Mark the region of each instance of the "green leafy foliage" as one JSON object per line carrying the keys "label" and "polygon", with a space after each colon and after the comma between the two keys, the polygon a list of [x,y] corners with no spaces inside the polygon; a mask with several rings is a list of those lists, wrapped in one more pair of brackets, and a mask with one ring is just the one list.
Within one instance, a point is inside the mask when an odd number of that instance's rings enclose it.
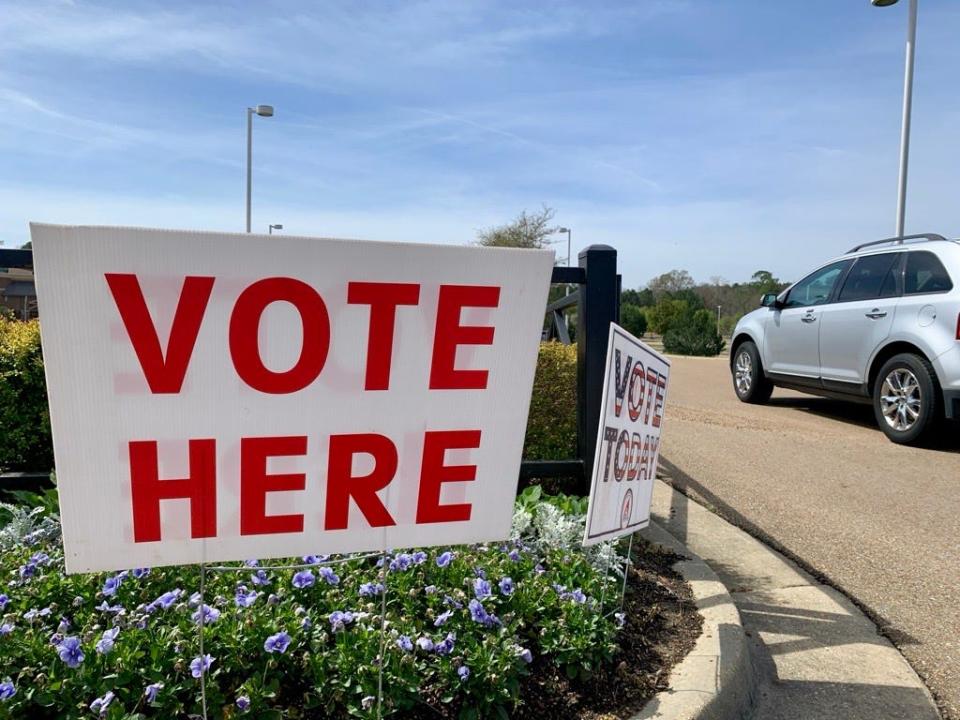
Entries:
{"label": "green leafy foliage", "polygon": [[528,459],[545,460],[568,459],[574,457],[576,450],[576,375],[577,369],[576,346],[553,342],[541,343],[527,426],[523,456]]}
{"label": "green leafy foliage", "polygon": [[621,326],[636,337],[641,337],[647,332],[647,318],[643,309],[635,305],[627,304],[622,304],[620,322]]}
{"label": "green leafy foliage", "polygon": [[692,312],[688,310],[675,320],[662,338],[665,352],[682,355],[716,356],[723,350],[725,343],[716,330],[716,317],[708,310],[697,310]]}
{"label": "green leafy foliage", "polygon": [[[379,556],[307,557],[268,566],[238,563],[232,571],[206,572],[204,650],[213,659],[206,674],[206,698],[210,718],[375,718],[379,668],[377,658],[383,652],[384,715],[401,717],[428,704],[441,718],[507,718],[518,704],[523,677],[546,663],[572,676],[583,677],[610,660],[617,649],[617,620],[601,613],[598,598],[613,595],[618,581],[607,569],[623,562],[610,543],[584,550],[578,544],[583,531],[582,500],[546,497],[533,488],[517,506],[513,541],[502,544],[394,553],[378,566]],[[0,554],[0,570],[7,581],[0,596],[0,719],[102,717],[108,720],[196,716],[200,711],[198,620],[200,596],[192,596],[200,584],[197,567],[154,568],[113,574],[65,575],[58,535],[36,530],[57,521],[41,509],[7,512],[8,531],[19,533],[19,541]],[[382,650],[380,582],[386,585],[386,643]],[[11,517],[22,526],[10,530]]]}
{"label": "green leafy foliage", "polygon": [[36,320],[25,322],[0,317],[0,469],[49,470],[53,465],[49,418],[40,340],[39,324]]}

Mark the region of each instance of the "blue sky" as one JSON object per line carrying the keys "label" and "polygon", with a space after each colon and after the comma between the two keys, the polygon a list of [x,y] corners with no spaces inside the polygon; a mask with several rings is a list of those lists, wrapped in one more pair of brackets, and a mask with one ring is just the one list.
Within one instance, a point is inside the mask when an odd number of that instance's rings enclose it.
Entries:
{"label": "blue sky", "polygon": [[[625,287],[634,287],[671,268],[685,268],[703,282],[714,276],[740,281],[761,267],[790,280],[858,241],[893,235],[906,5],[876,9],[866,0],[635,0],[631,2],[475,2],[468,0],[368,2],[0,2],[0,237],[10,247],[28,240],[28,221],[243,230],[245,107],[259,102],[276,105],[276,117],[255,120],[254,231],[279,222],[292,234],[466,244],[482,229],[544,204],[557,209],[556,221],[573,229],[574,252],[592,242],[617,246]],[[958,192],[960,96],[956,87],[960,6],[952,0],[921,0],[907,231],[960,235]]]}

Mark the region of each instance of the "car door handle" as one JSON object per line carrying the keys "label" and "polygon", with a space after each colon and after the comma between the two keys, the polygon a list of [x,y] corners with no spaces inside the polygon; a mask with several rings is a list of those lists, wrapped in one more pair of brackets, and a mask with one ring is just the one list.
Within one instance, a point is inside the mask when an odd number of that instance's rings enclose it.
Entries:
{"label": "car door handle", "polygon": [[801,321],[805,323],[811,323],[816,321],[816,316],[812,314],[806,314],[801,317]]}
{"label": "car door handle", "polygon": [[885,311],[881,311],[878,309],[873,309],[873,310],[865,314],[866,317],[872,319],[879,319],[887,316],[888,313]]}

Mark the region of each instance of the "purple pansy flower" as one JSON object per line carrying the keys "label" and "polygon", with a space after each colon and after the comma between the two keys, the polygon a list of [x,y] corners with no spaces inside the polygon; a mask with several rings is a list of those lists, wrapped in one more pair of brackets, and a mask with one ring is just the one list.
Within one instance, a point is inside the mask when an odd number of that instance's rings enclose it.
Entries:
{"label": "purple pansy flower", "polygon": [[219,618],[221,614],[219,610],[204,604],[194,612],[191,617],[194,622],[200,624],[201,620],[205,624],[216,622]]}
{"label": "purple pansy flower", "polygon": [[289,635],[284,630],[268,637],[263,646],[265,651],[269,653],[278,653],[283,654],[289,645],[291,640]]}
{"label": "purple pansy flower", "polygon": [[493,614],[487,612],[480,601],[474,599],[469,602],[469,609],[471,614],[471,618],[476,622],[481,624],[488,628],[496,626],[500,624],[499,619]]}
{"label": "purple pansy flower", "polygon": [[122,582],[120,576],[111,576],[106,580],[102,589],[103,594],[107,596],[112,596],[116,594]]}
{"label": "purple pansy flower", "polygon": [[429,652],[434,649],[434,643],[430,638],[425,636],[421,636],[416,643],[418,647],[422,650]]}
{"label": "purple pansy flower", "polygon": [[474,593],[477,600],[482,600],[491,596],[491,587],[489,581],[479,577],[475,579],[473,585]]}
{"label": "purple pansy flower", "polygon": [[0,701],[5,702],[17,694],[17,689],[9,678],[0,683]]}
{"label": "purple pansy flower", "polygon": [[337,632],[345,629],[346,626],[353,622],[354,618],[354,613],[347,611],[333,611],[329,616],[329,620],[333,632]]}
{"label": "purple pansy flower", "polygon": [[413,644],[409,636],[401,635],[397,640],[397,644],[400,648],[406,652],[411,652],[413,649]]}
{"label": "purple pansy flower", "polygon": [[308,570],[304,570],[296,573],[293,577],[292,582],[293,586],[300,589],[315,585],[316,579],[312,571]]}
{"label": "purple pansy flower", "polygon": [[505,577],[500,580],[499,585],[500,592],[505,596],[509,596],[513,594],[515,590],[514,583],[510,577]]}
{"label": "purple pansy flower", "polygon": [[9,601],[8,595],[4,594],[0,594],[0,611],[4,610]]}
{"label": "purple pansy flower", "polygon": [[360,585],[359,590],[359,595],[362,597],[373,597],[378,595],[383,592],[384,588],[383,584],[379,583],[365,583]]}
{"label": "purple pansy flower", "polygon": [[445,551],[440,555],[436,558],[436,565],[441,568],[444,568],[448,566],[452,560],[454,556],[453,552],[449,551]]}
{"label": "purple pansy flower", "polygon": [[57,647],[58,654],[61,660],[70,668],[77,668],[83,661],[85,656],[82,651],[80,640],[76,637],[71,636],[63,639]]}
{"label": "purple pansy flower", "polygon": [[135,568],[132,572],[133,576],[137,579],[141,579],[147,576],[150,572],[150,568]]}
{"label": "purple pansy flower", "polygon": [[437,617],[434,623],[434,627],[441,627],[451,618],[453,614],[453,610],[448,610],[443,613]]}
{"label": "purple pansy flower", "polygon": [[116,627],[106,630],[103,634],[101,638],[95,645],[95,649],[98,654],[105,655],[110,653],[114,646],[115,640],[121,629]]}
{"label": "purple pansy flower", "polygon": [[255,601],[259,595],[256,591],[248,590],[243,584],[237,587],[235,594],[235,603],[237,607],[246,608],[250,607]]}
{"label": "purple pansy flower", "polygon": [[0,624],[0,637],[7,635],[13,632],[15,625],[11,623],[7,622],[7,623]]}
{"label": "purple pansy flower", "polygon": [[468,666],[464,665],[458,668],[457,673],[461,681],[465,681],[469,678],[470,674],[470,670]]}
{"label": "purple pansy flower", "polygon": [[90,710],[95,713],[97,713],[99,717],[105,717],[107,712],[108,707],[114,699],[115,695],[112,691],[108,691],[103,697],[97,698],[90,704]]}
{"label": "purple pansy flower", "polygon": [[531,651],[528,649],[523,648],[519,648],[518,655],[524,662],[528,664],[531,663],[533,659]]}
{"label": "purple pansy flower", "polygon": [[154,683],[147,686],[144,691],[144,697],[148,703],[152,703],[156,700],[157,696],[164,686],[165,683],[159,682],[158,683]]}
{"label": "purple pansy flower", "polygon": [[236,698],[235,704],[241,713],[245,712],[249,709],[250,705],[250,701],[249,697],[245,695],[241,695]]}
{"label": "purple pansy flower", "polygon": [[323,580],[329,585],[338,585],[340,581],[339,577],[335,573],[329,566],[324,566],[319,568],[318,573]]}
{"label": "purple pansy flower", "polygon": [[263,586],[268,585],[270,582],[266,572],[261,569],[251,575],[251,581],[254,585]]}
{"label": "purple pansy flower", "polygon": [[434,648],[435,652],[440,655],[448,655],[453,651],[455,643],[456,635],[453,633],[448,633],[445,639],[439,643],[434,644]]}
{"label": "purple pansy flower", "polygon": [[519,550],[513,548],[508,554],[509,559],[515,562],[520,562],[521,556]]}
{"label": "purple pansy flower", "polygon": [[191,674],[193,678],[200,678],[202,674],[208,671],[215,659],[210,654],[206,654],[201,657],[199,656],[193,659],[190,664]]}

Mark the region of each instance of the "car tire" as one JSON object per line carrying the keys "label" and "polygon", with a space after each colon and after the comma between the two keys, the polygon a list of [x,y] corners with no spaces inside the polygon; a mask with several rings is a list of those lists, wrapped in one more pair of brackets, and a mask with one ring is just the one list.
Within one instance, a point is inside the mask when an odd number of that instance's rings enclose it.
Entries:
{"label": "car tire", "polygon": [[764,374],[758,350],[755,344],[751,341],[745,341],[737,347],[731,362],[731,371],[735,393],[742,402],[753,404],[764,404],[770,399],[774,386]]}
{"label": "car tire", "polygon": [[941,412],[940,391],[934,369],[926,358],[912,353],[903,353],[890,358],[881,368],[874,383],[873,396],[873,405],[876,421],[881,429],[892,442],[900,444],[914,444],[927,439],[936,430]]}

